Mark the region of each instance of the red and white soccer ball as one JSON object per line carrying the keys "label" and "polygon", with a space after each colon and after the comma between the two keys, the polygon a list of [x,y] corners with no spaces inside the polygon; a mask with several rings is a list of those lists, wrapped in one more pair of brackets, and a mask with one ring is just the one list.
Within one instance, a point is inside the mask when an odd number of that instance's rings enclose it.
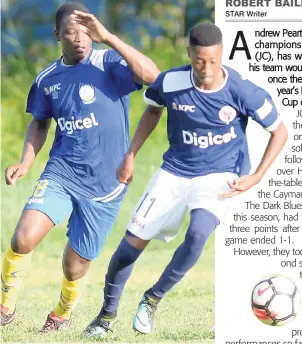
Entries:
{"label": "red and white soccer ball", "polygon": [[286,324],[294,319],[298,312],[301,304],[300,292],[292,280],[284,276],[278,275],[273,275],[263,279],[254,288],[252,294],[252,299],[251,301],[252,309],[256,317],[262,322],[268,325],[276,326]]}

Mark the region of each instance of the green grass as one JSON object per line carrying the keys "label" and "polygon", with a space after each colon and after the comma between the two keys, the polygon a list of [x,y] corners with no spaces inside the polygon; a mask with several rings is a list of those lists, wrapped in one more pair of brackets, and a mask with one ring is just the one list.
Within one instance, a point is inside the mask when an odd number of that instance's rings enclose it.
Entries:
{"label": "green grass", "polygon": [[[213,284],[211,250],[210,248],[200,264],[186,276],[182,283],[169,293],[162,302],[158,310],[156,320],[156,326],[153,334],[146,336],[135,333],[132,329],[132,318],[144,290],[151,286],[169,260],[173,252],[172,248],[153,250],[146,251],[136,265],[122,298],[119,314],[119,320],[115,327],[115,331],[105,340],[111,342],[182,342],[191,342],[195,341],[208,343],[213,336],[210,328],[213,324]],[[19,300],[18,307],[18,316],[13,324],[4,328],[2,333],[4,342],[40,343],[61,342],[90,342],[82,336],[81,333],[100,309],[101,296],[104,283],[104,277],[108,263],[113,250],[106,248],[99,259],[95,261],[90,272],[89,283],[81,300],[73,315],[72,323],[68,332],[53,333],[45,335],[39,334],[38,330],[42,325],[58,297],[62,273],[60,267],[60,252],[53,254],[37,250],[34,256],[34,261]]]}
{"label": "green grass", "polygon": [[[124,234],[126,224],[138,200],[153,174],[161,164],[163,152],[167,149],[166,130],[166,114],[137,157],[135,178],[124,201],[120,214],[104,250],[99,258],[93,262],[89,275],[89,283],[73,315],[72,324],[68,332],[42,335],[37,332],[58,300],[62,278],[61,259],[66,242],[66,222],[54,228],[39,246],[35,250],[30,270],[17,304],[18,317],[11,325],[3,328],[2,337],[3,342],[26,343],[52,343],[56,342],[81,343],[90,342],[81,337],[81,333],[101,308],[103,294],[104,278],[110,258]],[[187,275],[162,301],[157,312],[155,331],[147,336],[136,334],[132,329],[132,319],[143,292],[156,281],[171,258],[177,246],[182,242],[188,223],[188,216],[177,238],[168,244],[154,241],[147,248],[138,261],[123,295],[119,312],[119,320],[114,331],[105,342],[167,343],[171,342],[188,343],[214,343],[214,335],[211,329],[214,323],[214,236],[210,238],[198,263]],[[31,117],[24,114],[25,101],[30,84],[39,68],[56,57],[54,51],[46,51],[34,65],[14,58],[10,61],[5,60],[5,70],[10,72],[2,78],[2,121],[1,125],[2,137],[2,171],[10,164],[16,163],[20,157],[26,125]],[[2,231],[1,240],[2,252],[6,249],[23,207],[46,162],[49,149],[52,143],[54,128],[53,124],[48,140],[28,176],[18,181],[16,187],[7,187],[2,179],[1,185],[2,189],[1,205],[2,209],[1,227]],[[163,41],[163,46],[149,53],[162,70],[186,63],[184,46],[176,52]],[[132,123],[131,130],[132,134],[144,108],[142,93],[132,95],[131,116]]]}
{"label": "green grass", "polygon": [[[79,335],[100,310],[104,283],[104,278],[110,258],[121,239],[124,233],[124,227],[138,198],[148,182],[149,178],[157,167],[153,164],[148,171],[142,166],[147,166],[158,153],[153,151],[149,156],[140,156],[138,167],[141,171],[131,186],[114,229],[109,238],[106,247],[99,258],[93,262],[89,277],[89,284],[73,316],[73,321],[69,332],[45,335],[39,335],[38,330],[43,324],[49,311],[53,308],[58,299],[62,277],[61,258],[64,247],[66,243],[65,228],[66,223],[54,228],[35,251],[30,269],[20,296],[18,304],[18,316],[13,324],[4,328],[2,334],[3,342],[34,343],[65,342],[88,342]],[[183,239],[188,221],[188,217],[177,238],[168,244],[154,241],[147,248],[138,261],[127,285],[122,299],[116,331],[108,338],[108,342],[153,342],[189,342],[210,343],[213,336],[211,328],[214,324],[214,241],[212,236],[207,244],[202,257],[198,263],[187,275],[166,297],[162,302],[159,308],[156,320],[156,327],[153,335],[145,336],[136,334],[132,329],[132,319],[143,292],[155,282],[171,258],[175,249]],[[38,174],[38,170],[34,170],[30,177],[19,181],[16,187],[3,187],[2,192],[4,202],[2,204],[2,244],[4,250],[7,246],[27,196],[31,193],[34,176]],[[142,174],[144,178],[138,178]]]}

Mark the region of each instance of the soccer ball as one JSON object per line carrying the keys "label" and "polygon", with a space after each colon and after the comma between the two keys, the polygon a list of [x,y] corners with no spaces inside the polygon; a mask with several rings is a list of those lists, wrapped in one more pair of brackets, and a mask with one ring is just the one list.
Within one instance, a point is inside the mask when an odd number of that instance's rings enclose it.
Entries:
{"label": "soccer ball", "polygon": [[251,301],[252,309],[256,317],[262,322],[268,325],[276,326],[277,325],[283,325],[294,319],[298,312],[301,304],[300,293],[293,281],[285,276],[277,275],[273,275],[261,280],[253,289]]}

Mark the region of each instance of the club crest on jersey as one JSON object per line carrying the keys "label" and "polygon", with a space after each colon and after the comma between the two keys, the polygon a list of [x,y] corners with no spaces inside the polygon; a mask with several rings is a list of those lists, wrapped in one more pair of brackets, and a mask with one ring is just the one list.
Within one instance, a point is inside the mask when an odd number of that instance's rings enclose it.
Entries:
{"label": "club crest on jersey", "polygon": [[220,120],[228,124],[235,119],[236,115],[236,111],[233,107],[229,106],[223,106],[219,112],[219,116]]}
{"label": "club crest on jersey", "polygon": [[89,85],[81,85],[79,91],[79,95],[81,99],[84,104],[90,104],[94,102],[95,100],[95,92],[93,86]]}

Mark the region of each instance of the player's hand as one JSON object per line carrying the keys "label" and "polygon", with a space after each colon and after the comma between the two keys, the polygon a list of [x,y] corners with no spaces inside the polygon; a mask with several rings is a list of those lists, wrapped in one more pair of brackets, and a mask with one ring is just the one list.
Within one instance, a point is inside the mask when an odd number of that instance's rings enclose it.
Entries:
{"label": "player's hand", "polygon": [[5,176],[6,184],[15,186],[17,179],[24,176],[28,173],[29,169],[28,166],[27,166],[23,164],[16,164],[18,165],[13,165],[8,167],[5,172]]}
{"label": "player's hand", "polygon": [[229,187],[230,185],[231,190],[219,195],[222,198],[231,198],[233,197],[241,194],[260,182],[261,178],[257,175],[255,174],[253,175],[248,176],[250,175],[243,176],[238,179],[237,179],[232,182],[228,182]]}
{"label": "player's hand", "polygon": [[132,182],[134,173],[134,156],[132,155],[126,155],[126,156],[123,161],[119,167],[117,171],[117,177],[121,183],[125,184],[129,184]]}
{"label": "player's hand", "polygon": [[99,43],[108,43],[111,34],[99,21],[93,14],[86,13],[79,11],[75,10],[73,15],[74,21],[80,25],[81,30],[88,34],[89,36],[94,42]]}

